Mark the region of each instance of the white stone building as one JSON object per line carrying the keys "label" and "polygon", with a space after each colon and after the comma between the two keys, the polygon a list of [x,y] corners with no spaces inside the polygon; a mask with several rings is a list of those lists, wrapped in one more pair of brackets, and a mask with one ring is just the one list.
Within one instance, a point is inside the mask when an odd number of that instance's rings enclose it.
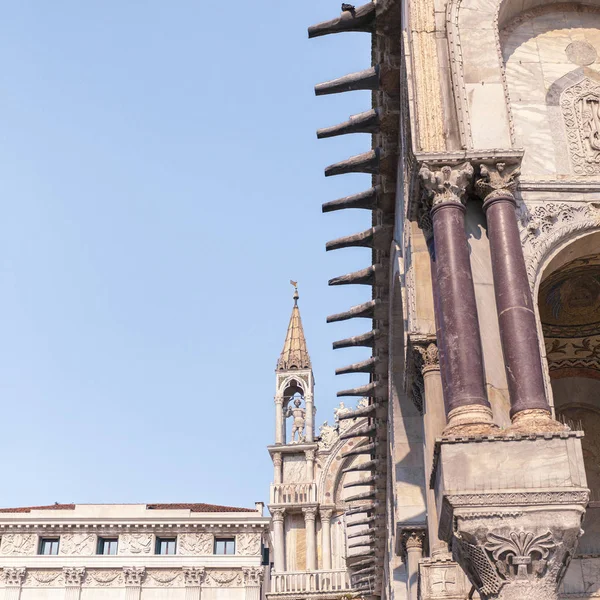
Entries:
{"label": "white stone building", "polygon": [[255,510],[205,504],[61,505],[0,510],[0,559],[2,571],[0,582],[0,599],[13,600],[260,600],[263,589],[263,556],[269,519],[263,516],[263,504],[257,503]]}

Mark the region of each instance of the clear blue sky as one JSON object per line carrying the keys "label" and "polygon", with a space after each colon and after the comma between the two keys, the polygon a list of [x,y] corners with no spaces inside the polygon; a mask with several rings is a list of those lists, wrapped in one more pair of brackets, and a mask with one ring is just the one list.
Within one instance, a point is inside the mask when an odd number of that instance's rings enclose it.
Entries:
{"label": "clear blue sky", "polygon": [[0,506],[69,502],[206,502],[253,506],[255,500],[266,500],[273,470],[265,446],[274,440],[274,367],[283,343],[292,304],[290,278],[300,281],[300,304],[316,378],[317,425],[332,416],[336,390],[365,382],[360,376],[335,377],[333,369],[367,356],[367,350],[331,350],[332,341],[368,330],[368,320],[327,326],[325,317],[370,298],[370,289],[328,288],[327,279],[369,265],[370,251],[357,249],[325,253],[325,241],[367,228],[371,217],[365,210],[321,215],[321,203],[370,187],[368,175],[323,178],[323,167],[370,148],[368,135],[317,141],[314,131],[371,108],[368,92],[315,98],[313,84],[370,66],[370,40],[368,34],[346,34],[308,41],[306,27],[339,14],[338,0],[287,0],[65,1],[26,0],[4,4],[0,24],[0,315],[1,462],[3,477]]}

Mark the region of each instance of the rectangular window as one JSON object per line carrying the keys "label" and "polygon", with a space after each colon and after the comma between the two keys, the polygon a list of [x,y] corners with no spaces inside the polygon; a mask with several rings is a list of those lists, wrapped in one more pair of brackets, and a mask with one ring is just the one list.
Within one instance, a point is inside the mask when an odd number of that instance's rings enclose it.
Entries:
{"label": "rectangular window", "polygon": [[163,538],[157,537],[156,542],[156,549],[155,553],[158,555],[176,555],[176,538]]}
{"label": "rectangular window", "polygon": [[219,555],[235,555],[235,538],[216,538],[214,548],[214,554]]}
{"label": "rectangular window", "polygon": [[118,547],[118,538],[99,538],[98,545],[97,554],[102,555],[116,555]]}
{"label": "rectangular window", "polygon": [[59,538],[41,538],[39,548],[39,555],[58,555],[59,545]]}

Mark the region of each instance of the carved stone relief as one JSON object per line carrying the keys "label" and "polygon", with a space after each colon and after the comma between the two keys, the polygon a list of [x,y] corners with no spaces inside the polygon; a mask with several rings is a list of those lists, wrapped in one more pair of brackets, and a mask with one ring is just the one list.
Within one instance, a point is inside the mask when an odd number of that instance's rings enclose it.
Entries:
{"label": "carved stone relief", "polygon": [[178,553],[182,555],[213,555],[214,537],[212,534],[204,533],[191,533],[189,534],[180,534],[178,537]]}
{"label": "carved stone relief", "polygon": [[585,77],[583,80],[563,91],[560,102],[564,119],[570,156],[574,173],[581,176],[590,175],[600,175],[600,84]]}
{"label": "carved stone relief", "polygon": [[244,585],[249,586],[258,586],[261,584],[264,571],[264,567],[242,567]]}
{"label": "carved stone relief", "polygon": [[285,483],[291,483],[306,482],[306,462],[304,456],[285,456],[283,463],[283,477]]}
{"label": "carved stone relief", "polygon": [[183,567],[184,583],[187,586],[199,586],[205,581],[206,575],[206,571],[204,567]]}
{"label": "carved stone relief", "polygon": [[535,287],[538,274],[544,262],[556,246],[561,241],[569,239],[578,234],[600,228],[600,204],[595,202],[587,203],[560,203],[548,202],[541,204],[520,204],[517,211],[521,233],[521,237],[528,276],[531,288]]}
{"label": "carved stone relief", "polygon": [[118,554],[131,554],[135,555],[144,554],[150,554],[152,550],[153,535],[142,533],[140,534],[124,534],[119,537],[119,541]]}
{"label": "carved stone relief", "polygon": [[25,568],[4,568],[3,571],[4,579],[7,586],[21,586],[25,579],[27,572]]}
{"label": "carved stone relief", "polygon": [[96,544],[97,540],[96,535],[92,534],[66,534],[61,536],[60,547],[60,554],[89,556],[96,554]]}
{"label": "carved stone relief", "polygon": [[83,567],[63,567],[63,577],[65,586],[81,586],[85,576],[86,569]]}
{"label": "carved stone relief", "polygon": [[145,567],[124,567],[123,570],[124,584],[127,586],[140,586],[144,580],[146,571]]}
{"label": "carved stone relief", "polygon": [[30,555],[35,554],[37,536],[33,534],[7,534],[2,536],[0,550],[1,555]]}
{"label": "carved stone relief", "polygon": [[183,572],[177,569],[163,570],[165,569],[158,570],[152,569],[147,571],[146,586],[170,587],[180,585],[183,577]]}
{"label": "carved stone relief", "polygon": [[63,574],[61,570],[29,570],[27,573],[26,585],[30,587],[42,587],[63,586]]}
{"label": "carved stone relief", "polygon": [[215,587],[238,587],[242,585],[242,573],[239,571],[214,571],[207,571],[207,585]]}
{"label": "carved stone relief", "polygon": [[237,554],[251,556],[259,555],[261,552],[261,534],[245,533],[237,536],[236,545],[236,550]]}
{"label": "carved stone relief", "polygon": [[88,570],[85,577],[84,585],[89,586],[109,587],[114,586],[122,586],[124,581],[123,576],[123,571],[115,569],[101,569],[97,570]]}

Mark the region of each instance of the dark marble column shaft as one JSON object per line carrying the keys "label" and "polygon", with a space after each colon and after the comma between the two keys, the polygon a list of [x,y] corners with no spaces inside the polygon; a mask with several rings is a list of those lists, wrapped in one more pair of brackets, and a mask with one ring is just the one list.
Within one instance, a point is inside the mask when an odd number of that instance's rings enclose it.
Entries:
{"label": "dark marble column shaft", "polygon": [[445,397],[448,413],[458,408],[471,405],[479,405],[489,407],[484,385],[484,375],[482,351],[477,309],[467,241],[465,230],[465,206],[460,202],[439,202],[433,206],[432,213],[434,236],[436,285],[438,293],[438,303],[441,313],[440,324],[442,332]]}
{"label": "dark marble column shaft", "polygon": [[534,309],[515,212],[516,203],[510,191],[489,194],[484,204],[487,219],[494,285],[501,340],[511,404],[511,416],[524,410],[541,409],[550,412],[545,390],[536,320]]}

